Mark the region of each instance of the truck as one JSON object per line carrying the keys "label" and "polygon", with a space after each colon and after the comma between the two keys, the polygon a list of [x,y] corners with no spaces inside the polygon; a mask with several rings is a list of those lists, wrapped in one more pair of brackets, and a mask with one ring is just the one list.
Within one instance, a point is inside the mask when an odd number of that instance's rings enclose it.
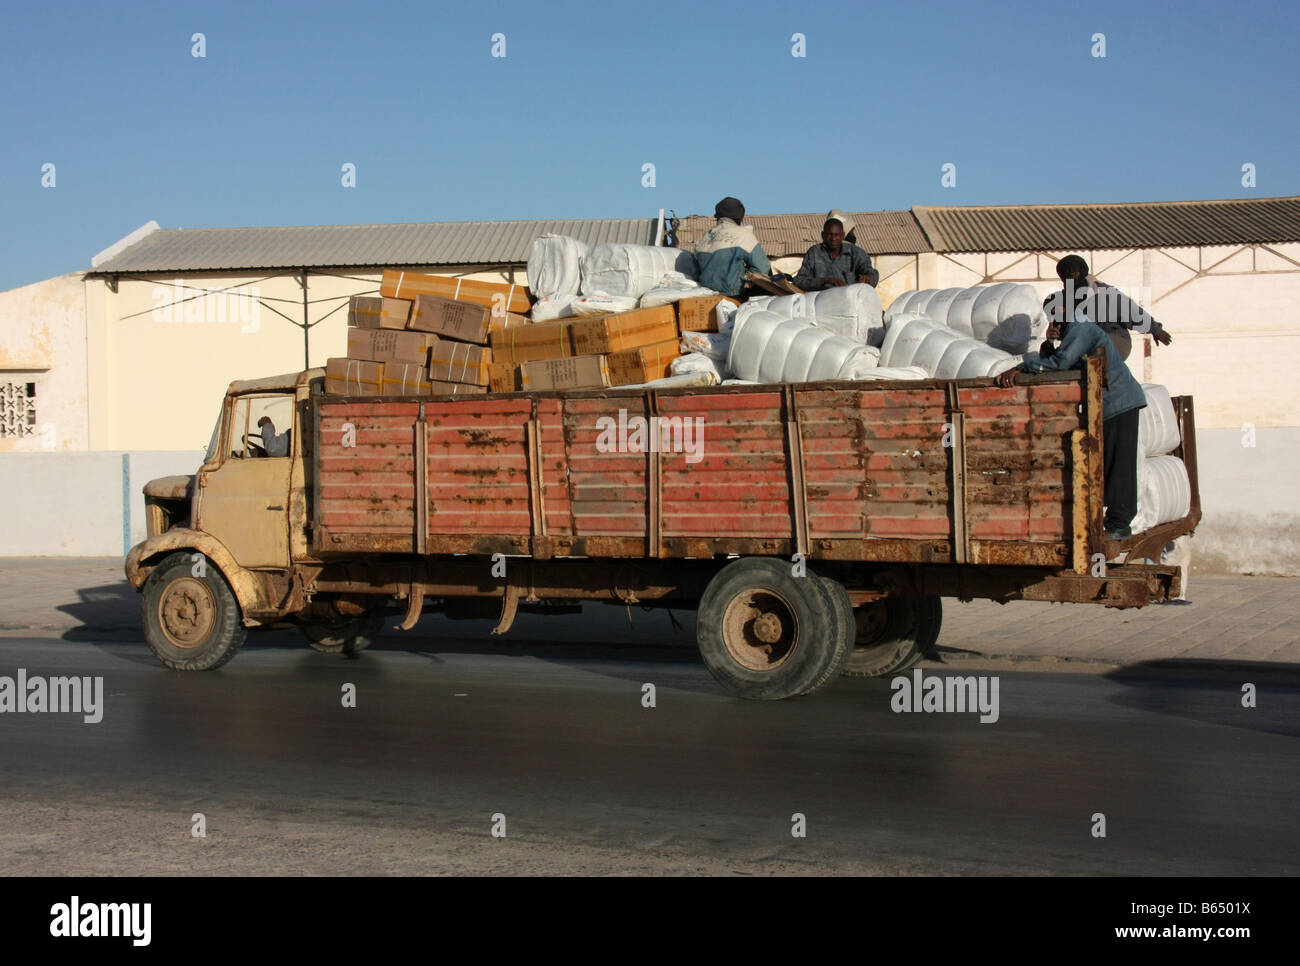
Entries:
{"label": "truck", "polygon": [[1124,608],[1171,600],[1181,592],[1181,568],[1162,564],[1162,549],[1199,522],[1193,399],[1172,398],[1192,494],[1189,514],[1123,540],[1109,540],[1103,528],[1102,360],[1093,358],[1077,371],[1019,376],[1005,389],[990,379],[805,383],[673,389],[637,388],[418,397],[326,394],[322,369],[230,383],[202,464],[193,475],[154,479],[144,486],[148,535],[125,560],[126,577],[141,594],[143,634],[158,660],[173,670],[209,670],[230,661],[251,631],[295,625],[319,652],[358,655],[396,616],[407,631],[428,611],[454,618],[496,618],[495,634],[504,634],[520,612],[572,613],[587,602],[694,610],[702,662],[724,690],[747,699],[778,699],[814,693],[842,673],[875,676],[898,674],[934,651],[945,598],[1070,602]]}

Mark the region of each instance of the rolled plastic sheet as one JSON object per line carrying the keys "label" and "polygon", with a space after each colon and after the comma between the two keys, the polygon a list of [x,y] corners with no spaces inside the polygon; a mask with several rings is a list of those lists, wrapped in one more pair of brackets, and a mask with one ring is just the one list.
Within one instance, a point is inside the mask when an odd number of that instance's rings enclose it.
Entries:
{"label": "rolled plastic sheet", "polygon": [[1169,391],[1164,385],[1142,383],[1148,405],[1139,412],[1139,449],[1143,456],[1152,457],[1168,453],[1178,448],[1181,442],[1180,430]]}

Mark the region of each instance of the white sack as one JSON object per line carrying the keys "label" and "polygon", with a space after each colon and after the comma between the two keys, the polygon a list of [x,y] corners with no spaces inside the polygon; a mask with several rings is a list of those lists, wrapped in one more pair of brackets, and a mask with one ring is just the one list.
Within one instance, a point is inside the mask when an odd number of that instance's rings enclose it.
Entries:
{"label": "white sack", "polygon": [[1046,331],[1047,319],[1040,299],[1033,286],[1026,284],[1016,284],[1006,291],[998,304],[998,320],[994,328],[983,340],[989,345],[1014,354],[1021,354],[1040,343]]}
{"label": "white sack", "polygon": [[584,242],[565,236],[549,233],[539,236],[533,243],[527,263],[528,288],[535,298],[544,298],[554,295],[577,294],[580,290],[582,260],[588,254],[588,246]]}
{"label": "white sack", "polygon": [[658,285],[666,273],[679,272],[690,280],[698,280],[698,273],[693,252],[674,248],[618,243],[607,243],[592,247],[583,261],[581,290],[584,295],[599,294],[639,298]]}
{"label": "white sack", "polygon": [[758,379],[762,382],[775,383],[784,381],[784,369],[789,357],[789,350],[796,336],[802,331],[810,327],[810,323],[800,319],[787,319],[777,326],[766,343],[759,367]]}
{"label": "white sack", "polygon": [[727,368],[739,378],[758,381],[760,365],[767,342],[778,327],[787,320],[774,313],[759,310],[746,313],[747,302],[736,315],[736,320],[727,362]]}
{"label": "white sack", "polygon": [[674,303],[686,298],[704,297],[720,294],[697,284],[676,271],[661,278],[658,284],[641,296],[638,307],[647,308]]}
{"label": "white sack", "polygon": [[674,376],[685,375],[697,375],[704,374],[710,376],[713,380],[710,384],[717,384],[723,381],[726,374],[721,363],[701,353],[690,353],[678,357],[670,363],[670,371]]}
{"label": "white sack", "polygon": [[738,386],[756,385],[760,384],[756,380],[733,379],[725,379],[721,385],[728,386]]}
{"label": "white sack", "polygon": [[1180,431],[1168,389],[1164,385],[1143,383],[1142,387],[1145,393],[1147,406],[1139,411],[1139,452],[1142,456],[1151,457],[1168,453],[1177,448],[1181,442]]}
{"label": "white sack", "polygon": [[682,353],[701,353],[715,360],[725,361],[729,354],[731,339],[731,335],[711,332],[702,332],[688,331],[681,334],[680,347]]}
{"label": "white sack", "polygon": [[629,311],[636,308],[636,299],[626,297],[563,295],[557,295],[542,299],[533,304],[530,315],[533,322],[543,322],[561,318],[579,317],[585,315],[609,314]]}
{"label": "white sack", "polygon": [[730,334],[733,328],[737,311],[739,307],[738,303],[729,299],[722,299],[714,309],[715,325],[720,334]]}
{"label": "white sack", "polygon": [[871,379],[875,371],[878,367],[879,359],[879,350],[870,346],[858,346],[836,373],[835,379],[848,380]]}
{"label": "white sack", "polygon": [[877,367],[863,372],[857,379],[863,381],[903,381],[920,380],[929,378],[928,374],[922,368],[910,366],[906,367]]}
{"label": "white sack", "polygon": [[1189,479],[1185,465],[1176,457],[1164,455],[1145,458],[1139,454],[1138,493],[1137,512],[1130,526],[1135,533],[1147,530],[1160,524],[1182,519],[1190,512],[1191,494]]}

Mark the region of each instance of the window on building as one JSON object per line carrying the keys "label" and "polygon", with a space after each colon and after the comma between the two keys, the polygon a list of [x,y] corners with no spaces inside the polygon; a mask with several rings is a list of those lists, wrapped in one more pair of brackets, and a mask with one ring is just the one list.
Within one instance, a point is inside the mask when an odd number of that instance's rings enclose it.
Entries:
{"label": "window on building", "polygon": [[14,381],[0,377],[0,437],[9,438],[33,437],[37,435],[36,396],[36,382]]}

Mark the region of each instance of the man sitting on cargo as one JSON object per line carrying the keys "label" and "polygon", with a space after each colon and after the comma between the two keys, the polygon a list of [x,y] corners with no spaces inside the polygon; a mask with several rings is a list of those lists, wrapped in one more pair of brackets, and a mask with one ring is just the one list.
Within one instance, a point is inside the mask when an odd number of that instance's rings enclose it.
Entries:
{"label": "man sitting on cargo", "polygon": [[1032,373],[1083,368],[1085,357],[1103,351],[1105,359],[1105,381],[1103,385],[1103,427],[1105,530],[1108,539],[1126,539],[1132,535],[1130,525],[1137,510],[1137,483],[1139,411],[1146,406],[1145,393],[1124,362],[1108,335],[1087,316],[1085,309],[1088,297],[1087,289],[1076,290],[1071,283],[1065,293],[1074,307],[1073,313],[1054,312],[1047,333],[1048,340],[1059,339],[1061,344],[1049,354],[1045,343],[1043,353],[1028,356],[1019,367],[1000,374],[996,379],[998,386],[1011,387],[1019,371]]}
{"label": "man sitting on cargo", "polygon": [[1131,331],[1151,334],[1156,342],[1168,346],[1172,341],[1171,334],[1143,308],[1114,287],[1088,277],[1089,267],[1085,259],[1074,253],[1061,259],[1055,267],[1064,287],[1062,292],[1053,294],[1045,305],[1050,311],[1058,304],[1070,304],[1066,293],[1073,289],[1080,289],[1087,293],[1086,313],[1111,339],[1123,360],[1129,357],[1132,348]]}
{"label": "man sitting on cargo", "polygon": [[749,270],[770,276],[772,269],[768,258],[750,227],[740,227],[746,210],[738,199],[726,197],[715,206],[716,224],[701,237],[695,248],[700,285],[724,295],[738,296],[743,286],[745,273]]}
{"label": "man sitting on cargo", "polygon": [[857,283],[875,284],[880,275],[872,268],[870,255],[854,244],[845,241],[845,226],[839,218],[832,217],[825,220],[822,232],[822,243],[809,249],[798,273],[793,280],[795,285],[805,291],[817,291]]}

